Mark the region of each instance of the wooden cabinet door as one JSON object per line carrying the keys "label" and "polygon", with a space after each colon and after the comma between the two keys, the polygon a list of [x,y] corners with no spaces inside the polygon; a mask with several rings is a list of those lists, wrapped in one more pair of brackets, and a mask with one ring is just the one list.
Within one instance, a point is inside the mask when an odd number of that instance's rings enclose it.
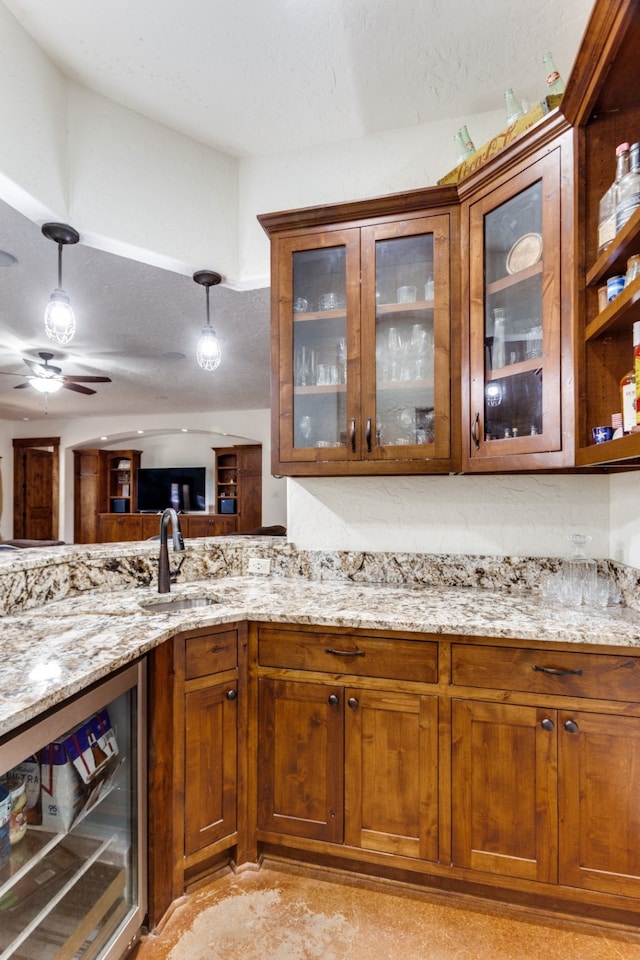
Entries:
{"label": "wooden cabinet door", "polygon": [[555,711],[534,707],[475,701],[455,700],[453,704],[452,806],[453,858],[454,865],[508,877],[553,882],[557,880],[557,741]]}
{"label": "wooden cabinet door", "polygon": [[341,843],[343,839],[343,689],[338,686],[260,678],[259,683],[259,726],[262,741],[258,764],[258,830],[312,839]]}
{"label": "wooden cabinet door", "polygon": [[565,134],[550,151],[548,146],[485,188],[483,193],[470,201],[467,209],[468,237],[464,245],[469,261],[469,332],[468,345],[468,383],[463,383],[467,423],[463,452],[463,469],[474,472],[562,465],[573,462],[573,382],[571,378],[572,347],[567,279],[560,268],[564,258],[569,259],[571,236],[564,228],[570,220],[571,195],[560,188],[564,177],[569,175],[572,152],[570,135]]}
{"label": "wooden cabinet door", "polygon": [[226,682],[189,692],[185,696],[185,853],[189,855],[233,833],[236,829],[237,755],[237,685]]}
{"label": "wooden cabinet door", "polygon": [[112,542],[133,541],[142,540],[142,522],[140,516],[136,515],[127,515],[119,516],[115,514],[102,514],[99,518],[99,528],[100,542],[107,543]]}
{"label": "wooden cabinet door", "polygon": [[236,530],[237,518],[235,515],[223,516],[205,514],[201,516],[192,515],[180,517],[183,536],[190,538],[221,536],[232,533]]}
{"label": "wooden cabinet door", "polygon": [[438,856],[438,698],[411,694],[378,692],[354,689],[345,692],[347,708],[345,716],[345,842],[351,845],[380,852],[436,861]]}
{"label": "wooden cabinet door", "polygon": [[563,884],[630,897],[640,897],[640,718],[560,711],[558,729],[559,751],[559,805],[561,822],[559,879]]}

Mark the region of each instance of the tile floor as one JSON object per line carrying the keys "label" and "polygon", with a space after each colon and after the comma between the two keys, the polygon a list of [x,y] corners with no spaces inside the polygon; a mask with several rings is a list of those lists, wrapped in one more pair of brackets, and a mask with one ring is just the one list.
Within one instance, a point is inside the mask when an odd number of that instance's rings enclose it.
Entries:
{"label": "tile floor", "polygon": [[343,882],[333,875],[269,863],[258,871],[246,871],[235,875],[230,872],[187,897],[176,908],[158,936],[145,937],[134,960],[358,960],[558,960],[640,960],[640,935],[575,923],[536,919],[488,905],[454,902],[446,896],[384,890],[357,882]]}

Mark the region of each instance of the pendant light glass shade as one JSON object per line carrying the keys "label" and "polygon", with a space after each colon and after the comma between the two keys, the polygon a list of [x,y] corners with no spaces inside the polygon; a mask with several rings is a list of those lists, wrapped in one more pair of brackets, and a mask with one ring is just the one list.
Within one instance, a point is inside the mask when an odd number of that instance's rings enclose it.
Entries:
{"label": "pendant light glass shade", "polygon": [[202,334],[198,342],[196,353],[197,362],[203,369],[211,371],[215,370],[220,365],[221,357],[220,345],[214,330],[210,325],[202,329]]}
{"label": "pendant light glass shade", "polygon": [[50,340],[59,344],[66,344],[70,342],[75,333],[76,326],[74,313],[68,296],[62,289],[56,288],[52,293],[45,310],[44,318],[45,332]]}
{"label": "pendant light glass shade", "polygon": [[62,250],[65,245],[78,243],[80,235],[70,226],[57,223],[47,223],[42,226],[42,234],[58,244],[58,284],[52,293],[46,308],[44,318],[45,331],[49,339],[58,344],[68,344],[74,336],[76,327],[75,318],[69,297],[62,288]]}
{"label": "pendant light glass shade", "polygon": [[197,345],[196,358],[199,365],[203,370],[212,371],[217,369],[221,361],[221,350],[219,341],[210,323],[209,288],[220,283],[222,278],[219,274],[213,271],[203,270],[193,273],[193,280],[206,288],[206,326],[202,329],[202,333]]}

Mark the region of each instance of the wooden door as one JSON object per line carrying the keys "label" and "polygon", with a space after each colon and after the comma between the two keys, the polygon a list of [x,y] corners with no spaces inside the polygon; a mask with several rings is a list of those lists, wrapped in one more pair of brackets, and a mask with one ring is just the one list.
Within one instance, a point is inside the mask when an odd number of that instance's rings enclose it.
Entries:
{"label": "wooden door", "polygon": [[263,746],[258,761],[258,827],[263,831],[341,843],[343,838],[343,692],[341,687],[261,678],[259,682],[259,725]]}
{"label": "wooden door", "polygon": [[561,823],[559,881],[568,885],[636,898],[640,896],[640,718],[563,712],[559,713],[559,806]]}
{"label": "wooden door", "polygon": [[345,736],[345,841],[351,845],[385,853],[436,861],[438,856],[438,698],[409,694],[378,692],[354,689],[346,691]]}
{"label": "wooden door", "polygon": [[555,882],[557,878],[557,743],[555,711],[535,707],[457,700],[453,704],[452,806],[453,858],[454,865],[508,877]]}
{"label": "wooden door", "polygon": [[15,539],[55,540],[58,534],[58,438],[53,440],[14,441],[14,515],[13,534]]}
{"label": "wooden door", "polygon": [[236,801],[237,783],[237,684],[225,682],[186,693],[185,698],[185,853],[189,855],[235,832],[237,821]]}

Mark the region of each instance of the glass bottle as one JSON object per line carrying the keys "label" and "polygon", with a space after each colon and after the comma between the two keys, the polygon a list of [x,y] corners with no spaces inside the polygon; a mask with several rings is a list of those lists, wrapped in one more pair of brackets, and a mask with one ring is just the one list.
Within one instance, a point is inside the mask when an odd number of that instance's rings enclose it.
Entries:
{"label": "glass bottle", "polygon": [[459,133],[460,133],[463,143],[467,151],[467,156],[474,152],[476,148],[470,136],[466,125],[463,125],[460,129]]}
{"label": "glass bottle", "polygon": [[466,147],[463,141],[460,129],[454,136],[455,149],[456,153],[456,159],[457,163],[460,163],[466,159],[471,153]]}
{"label": "glass bottle", "polygon": [[505,343],[505,311],[501,308],[497,308],[493,311],[494,315],[494,328],[492,348],[492,371],[506,365]]}
{"label": "glass bottle", "polygon": [[516,98],[512,88],[508,88],[504,93],[507,122],[509,124],[514,122],[521,116],[523,116],[524,112],[522,105]]}
{"label": "glass bottle", "polygon": [[640,205],[640,143],[636,142],[631,147],[629,153],[629,160],[630,166],[629,170],[620,180],[617,186],[616,203],[616,233],[620,230]]}
{"label": "glass bottle", "polygon": [[[630,371],[621,378],[620,383],[620,387],[623,433],[629,433],[636,423],[636,387],[635,370],[633,366]],[[640,337],[640,323],[638,323],[639,330],[637,332],[634,325],[634,354],[637,345],[636,338],[636,334]]]}
{"label": "glass bottle", "polygon": [[555,65],[552,53],[548,52],[543,57],[543,61],[546,71],[547,94],[555,95],[562,94],[565,89],[565,84]]}
{"label": "glass bottle", "polygon": [[633,355],[634,359],[635,386],[636,396],[636,409],[635,424],[640,426],[640,321],[635,321],[633,325],[633,331],[634,351]]}
{"label": "glass bottle", "polygon": [[602,197],[600,201],[598,223],[598,256],[614,241],[616,233],[616,198],[618,184],[629,170],[629,144],[625,142],[618,145],[616,149],[616,171],[614,181]]}

